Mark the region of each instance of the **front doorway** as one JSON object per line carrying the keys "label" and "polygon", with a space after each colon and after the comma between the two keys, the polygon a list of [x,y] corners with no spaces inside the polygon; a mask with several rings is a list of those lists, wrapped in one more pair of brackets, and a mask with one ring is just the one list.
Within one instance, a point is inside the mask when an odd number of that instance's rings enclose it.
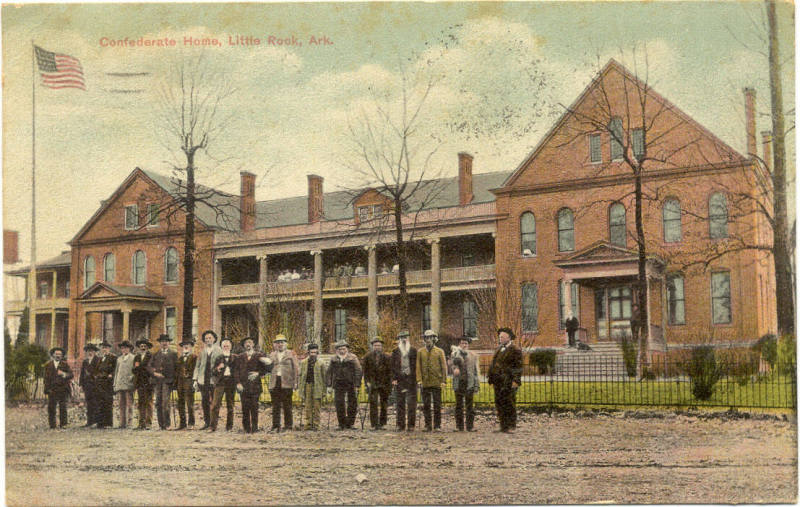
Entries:
{"label": "front doorway", "polygon": [[633,291],[630,285],[621,285],[595,288],[594,294],[595,304],[595,312],[598,334],[598,339],[619,341],[626,336],[630,336],[630,319],[632,314],[633,296]]}

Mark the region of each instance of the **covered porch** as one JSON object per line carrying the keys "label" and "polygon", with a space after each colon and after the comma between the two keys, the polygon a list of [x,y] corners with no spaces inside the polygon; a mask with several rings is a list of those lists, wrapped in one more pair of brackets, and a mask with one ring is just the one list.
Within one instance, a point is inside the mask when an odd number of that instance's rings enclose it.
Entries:
{"label": "covered porch", "polygon": [[105,340],[114,345],[124,340],[134,341],[142,338],[152,340],[151,331],[153,327],[153,322],[163,310],[164,298],[144,287],[118,286],[98,281],[81,295],[77,300],[82,320],[78,327],[78,339],[80,346],[89,341]]}

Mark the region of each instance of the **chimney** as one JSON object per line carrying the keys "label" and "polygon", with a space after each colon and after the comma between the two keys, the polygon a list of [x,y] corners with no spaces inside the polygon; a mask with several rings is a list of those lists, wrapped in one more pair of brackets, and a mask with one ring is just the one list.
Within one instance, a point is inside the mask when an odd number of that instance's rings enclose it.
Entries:
{"label": "chimney", "polygon": [[761,131],[762,138],[763,160],[765,165],[770,172],[772,171],[772,165],[771,140],[771,131]]}
{"label": "chimney", "polygon": [[756,93],[754,88],[744,88],[745,102],[746,127],[747,141],[747,156],[757,156],[756,135],[756,126],[755,107]]}
{"label": "chimney", "polygon": [[18,231],[12,230],[4,230],[3,232],[4,264],[13,264],[19,261],[18,252]]}
{"label": "chimney", "polygon": [[459,165],[459,177],[458,181],[459,189],[459,205],[465,205],[470,203],[473,199],[472,172],[472,166],[473,156],[465,152],[458,153]]}
{"label": "chimney", "polygon": [[308,223],[317,223],[322,219],[324,214],[323,207],[323,178],[317,175],[312,174],[308,174]]}
{"label": "chimney", "polygon": [[255,175],[249,172],[241,171],[240,174],[241,179],[240,200],[240,231],[245,232],[254,230],[255,226]]}

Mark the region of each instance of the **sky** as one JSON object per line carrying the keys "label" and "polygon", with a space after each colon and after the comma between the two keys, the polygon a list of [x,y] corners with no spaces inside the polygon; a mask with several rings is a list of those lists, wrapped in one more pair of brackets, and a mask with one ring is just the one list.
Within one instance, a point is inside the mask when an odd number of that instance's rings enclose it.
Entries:
{"label": "sky", "polygon": [[[3,227],[20,231],[20,257],[29,262],[31,206],[32,96],[35,83],[37,260],[57,255],[135,167],[168,174],[175,162],[175,141],[158,128],[158,95],[176,61],[198,55],[234,93],[222,105],[227,128],[211,139],[208,152],[198,156],[198,182],[237,194],[242,169],[257,174],[256,200],[306,195],[308,173],[322,175],[326,192],[359,185],[359,160],[351,150],[349,130],[380,99],[396,106],[402,76],[434,76],[435,85],[425,98],[419,119],[420,153],[431,154],[427,175],[456,176],[458,151],[474,155],[474,172],[513,171],[532,150],[566,105],[571,103],[609,57],[647,74],[651,86],[738,151],[745,152],[743,87],[757,89],[757,132],[770,129],[765,17],[763,2],[647,2],[560,2],[173,4],[7,4],[2,7],[3,143]],[[54,90],[40,86],[32,65],[32,44],[80,59],[88,88]],[[785,109],[795,103],[793,9],[789,3],[779,6]],[[175,46],[123,46],[123,40],[174,41]],[[199,48],[187,45],[187,40],[216,40],[220,44]],[[795,160],[795,146],[792,135],[787,156]],[[119,73],[142,74],[118,78]]]}

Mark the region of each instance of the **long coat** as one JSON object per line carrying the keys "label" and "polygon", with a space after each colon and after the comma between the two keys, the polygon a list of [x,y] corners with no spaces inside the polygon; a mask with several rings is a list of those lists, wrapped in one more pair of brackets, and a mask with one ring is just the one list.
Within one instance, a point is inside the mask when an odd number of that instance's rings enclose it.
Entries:
{"label": "long coat", "polygon": [[360,389],[362,372],[359,360],[354,354],[348,352],[342,361],[337,355],[332,358],[327,373],[326,385],[330,387],[341,389]]}
{"label": "long coat", "polygon": [[90,360],[86,357],[82,363],[80,376],[79,379],[79,384],[84,391],[94,389],[95,387],[95,374],[96,368],[99,363],[99,358],[95,356]]}
{"label": "long coat", "polygon": [[[177,355],[175,351],[169,349],[165,354],[161,349],[158,352],[154,353],[147,368],[151,376],[151,383],[154,385],[159,385],[163,383],[169,384],[173,384],[175,379],[175,372],[177,361]],[[157,372],[164,376],[159,378],[153,374]]]}
{"label": "long coat", "polygon": [[402,355],[400,349],[396,348],[392,353],[391,360],[392,380],[398,382],[398,389],[416,389],[416,371],[417,351],[414,347],[410,347],[408,355],[409,367],[410,374],[406,378],[402,373]]}
{"label": "long coat", "polygon": [[459,375],[453,374],[453,390],[457,392],[467,392],[471,391],[475,393],[479,392],[480,387],[479,374],[478,357],[476,353],[471,351],[461,351],[454,354],[452,360],[453,367],[459,369]]}
{"label": "long coat", "polygon": [[150,386],[150,375],[148,371],[148,367],[149,363],[152,358],[152,354],[149,350],[144,353],[137,353],[134,357],[134,365],[133,369],[134,377],[134,384],[137,389],[140,388]]}
{"label": "long coat", "polygon": [[[272,365],[265,365],[259,359],[265,357],[263,353],[255,351],[249,359],[246,352],[241,353],[238,357],[235,363],[235,367],[237,383],[243,385],[243,394],[256,395],[263,393],[261,377],[272,369]],[[254,380],[248,380],[251,372],[259,374]]]}
{"label": "long coat", "polygon": [[120,391],[134,390],[134,380],[133,367],[135,360],[134,354],[127,354],[127,357],[124,355],[119,356],[116,361],[115,371],[114,375],[113,388],[115,392]]}
{"label": "long coat", "polygon": [[[314,399],[320,399],[325,395],[326,382],[326,378],[329,362],[317,356],[313,369],[313,388],[312,395]],[[309,357],[307,357],[300,362],[300,369],[298,387],[299,385],[298,393],[302,402],[305,397],[305,388],[308,372]]]}
{"label": "long coat", "polygon": [[100,359],[100,360],[95,371],[96,387],[101,391],[109,393],[113,393],[113,375],[116,369],[116,365],[117,357],[112,354],[107,354]]}
{"label": "long coat", "polygon": [[271,352],[269,357],[273,360],[273,368],[269,383],[269,389],[271,390],[275,388],[277,380],[276,372],[281,371],[281,384],[282,388],[297,388],[299,372],[299,362],[293,351],[286,349],[284,353],[282,361],[278,362],[278,355],[277,351]]}
{"label": "long coat", "polygon": [[494,354],[488,375],[488,383],[494,386],[495,389],[509,390],[513,388],[512,383],[515,382],[519,385],[521,384],[522,362],[522,354],[520,350],[509,343],[503,352],[501,347]]}
{"label": "long coat", "polygon": [[[228,356],[220,355],[215,360],[212,370],[213,382],[215,385],[227,379],[227,380],[235,385],[236,381],[236,367],[237,355],[232,353]],[[226,377],[225,373],[226,368],[229,368],[230,377]]]}
{"label": "long coat", "polygon": [[191,352],[186,356],[180,355],[177,359],[175,370],[176,388],[179,391],[187,390],[188,391],[192,389],[193,376],[198,358]]}
{"label": "long coat", "polygon": [[[44,390],[45,394],[61,394],[70,392],[70,380],[74,376],[69,365],[65,359],[62,359],[56,369],[54,361],[49,361],[45,364],[44,371]],[[62,372],[67,374],[63,376],[57,373]]]}
{"label": "long coat", "polygon": [[363,374],[365,383],[370,384],[374,387],[379,389],[390,390],[391,388],[392,373],[391,360],[389,356],[382,352],[378,353],[371,351],[363,357]]}
{"label": "long coat", "polygon": [[447,367],[444,352],[440,347],[433,346],[429,352],[427,347],[421,347],[417,352],[416,373],[417,377],[417,381],[421,383],[423,388],[429,388],[431,387],[440,388],[442,384],[446,382],[447,374]]}
{"label": "long coat", "polygon": [[[210,357],[205,348],[199,353],[195,368],[193,375],[193,380],[197,382],[201,386],[205,385],[206,381],[205,375],[206,369],[206,365],[210,362],[212,369],[218,357],[222,355],[222,350],[217,344],[213,344]],[[215,381],[213,371],[209,382],[213,385]]]}

